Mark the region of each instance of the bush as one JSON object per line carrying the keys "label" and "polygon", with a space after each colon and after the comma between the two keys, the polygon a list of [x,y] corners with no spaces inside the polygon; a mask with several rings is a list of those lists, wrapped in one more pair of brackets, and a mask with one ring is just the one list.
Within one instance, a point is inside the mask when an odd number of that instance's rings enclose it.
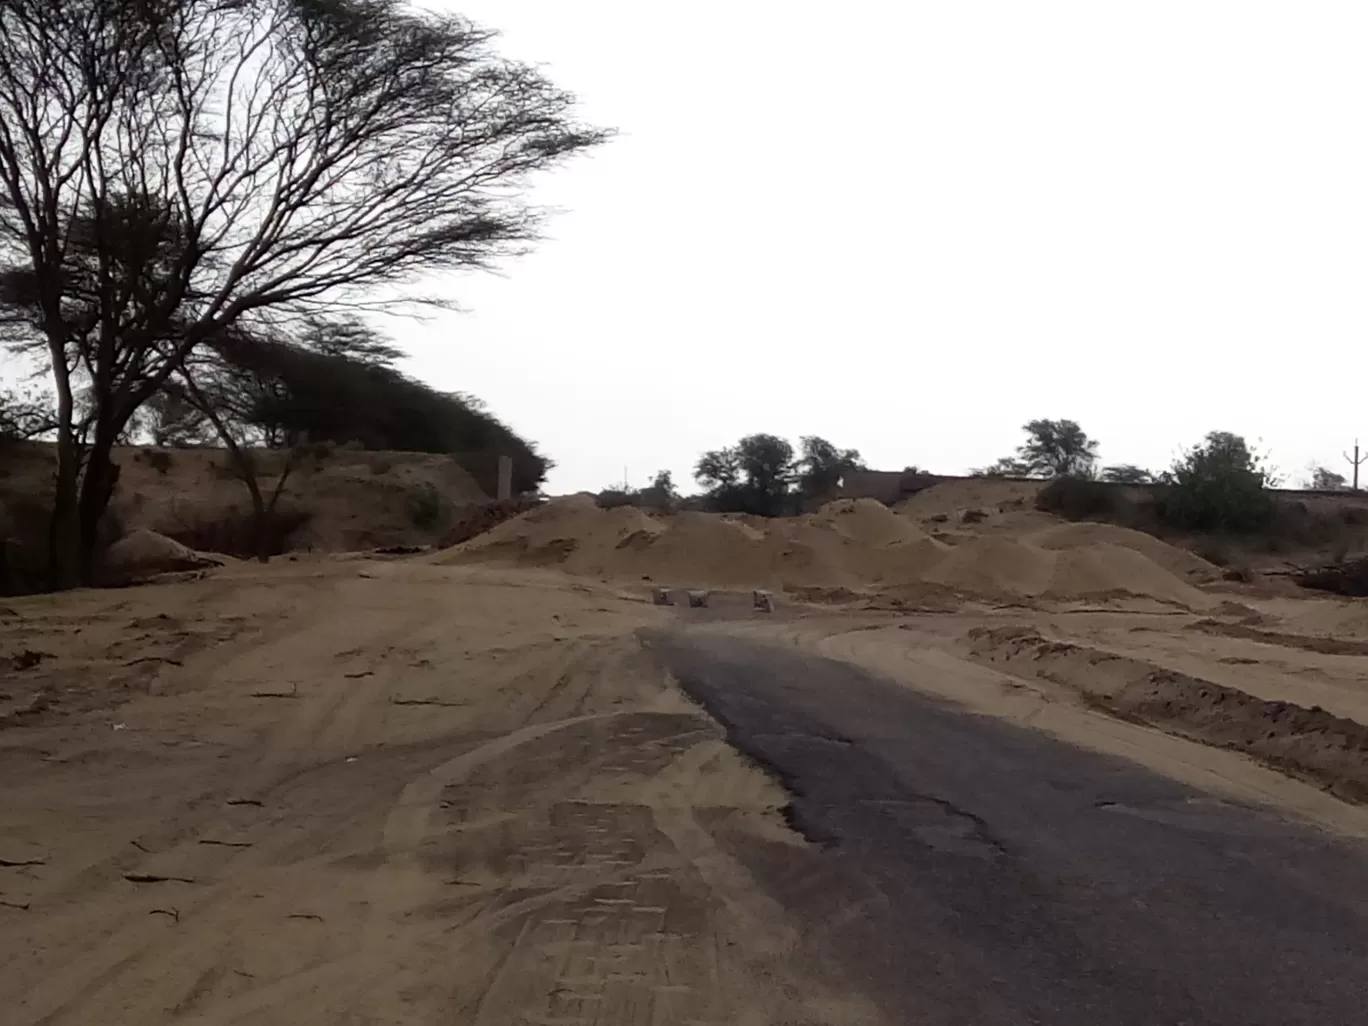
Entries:
{"label": "bush", "polygon": [[443,504],[442,497],[432,485],[426,483],[409,493],[407,504],[407,512],[410,523],[415,527],[421,529],[429,529],[438,525],[443,518]]}
{"label": "bush", "polygon": [[637,498],[637,491],[620,488],[611,488],[601,491],[596,497],[596,504],[603,509],[612,509],[635,504]]}
{"label": "bush", "polygon": [[1062,477],[1056,479],[1040,490],[1034,503],[1038,510],[1054,514],[1070,520],[1097,520],[1113,518],[1120,512],[1121,503],[1116,485],[1080,477]]}
{"label": "bush", "polygon": [[1272,475],[1261,459],[1252,452],[1243,438],[1226,432],[1212,432],[1173,467],[1171,485],[1162,503],[1162,515],[1167,525],[1185,530],[1225,533],[1245,533],[1259,530],[1269,525],[1276,511],[1273,498],[1267,490]]}
{"label": "bush", "polygon": [[143,451],[150,466],[160,475],[167,475],[173,464],[173,458],[171,453],[164,450],[149,449]]}

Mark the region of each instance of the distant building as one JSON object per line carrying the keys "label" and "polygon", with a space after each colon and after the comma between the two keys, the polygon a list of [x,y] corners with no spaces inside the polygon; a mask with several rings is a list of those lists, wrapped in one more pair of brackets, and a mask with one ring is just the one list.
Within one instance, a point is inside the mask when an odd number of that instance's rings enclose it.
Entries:
{"label": "distant building", "polygon": [[837,490],[820,501],[824,502],[840,498],[869,498],[892,505],[916,493],[943,481],[957,479],[951,476],[935,475],[916,470],[892,471],[857,470],[845,472]]}

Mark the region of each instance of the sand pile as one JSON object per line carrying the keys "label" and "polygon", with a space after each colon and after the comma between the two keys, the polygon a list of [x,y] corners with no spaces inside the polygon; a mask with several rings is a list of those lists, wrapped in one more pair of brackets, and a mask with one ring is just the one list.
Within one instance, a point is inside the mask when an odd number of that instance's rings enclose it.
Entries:
{"label": "sand pile", "polygon": [[836,503],[811,516],[776,520],[689,512],[657,517],[630,506],[601,510],[588,495],[557,500],[506,523],[442,556],[442,562],[505,562],[558,568],[570,573],[625,579],[647,579],[676,586],[850,588],[911,581],[941,560],[951,550],[876,502]]}
{"label": "sand pile", "polygon": [[871,499],[839,500],[827,504],[810,517],[798,518],[798,522],[806,522],[810,527],[828,525],[844,538],[863,545],[880,546],[925,540],[928,536],[909,519],[896,513],[881,503]]}
{"label": "sand pile", "polygon": [[1021,597],[1074,598],[1122,595],[1148,598],[1195,608],[1206,608],[1214,600],[1137,550],[1105,542],[1054,549],[1006,538],[992,537],[979,539],[958,547],[924,576],[924,580],[971,593],[1004,598]]}
{"label": "sand pile", "polygon": [[936,516],[956,518],[967,509],[998,511],[1030,508],[1045,482],[1039,481],[1019,481],[985,477],[941,482],[911,496],[898,505],[898,512],[920,519]]}
{"label": "sand pile", "polygon": [[102,555],[100,565],[102,579],[108,583],[129,583],[146,579],[161,573],[189,570],[222,565],[222,559],[199,553],[172,539],[148,530],[136,530],[113,543]]}
{"label": "sand pile", "polygon": [[1189,551],[1172,546],[1149,534],[1112,524],[1085,522],[1057,524],[1032,534],[1025,540],[1043,549],[1064,550],[1100,544],[1114,546],[1132,550],[1173,574],[1193,580],[1205,582],[1220,578],[1220,569]]}
{"label": "sand pile", "polygon": [[871,500],[839,500],[808,516],[768,520],[692,512],[657,516],[629,506],[602,510],[589,495],[550,502],[442,555],[442,562],[503,562],[557,568],[570,573],[685,587],[883,590],[923,583],[997,599],[1133,596],[1196,608],[1211,607],[1213,600],[1141,550],[1147,547],[1174,568],[1200,562],[1151,538],[1149,547],[1122,529],[1088,530],[1098,525],[1064,525],[1043,534],[1044,545],[996,534],[972,539],[952,548],[930,537],[910,520]]}

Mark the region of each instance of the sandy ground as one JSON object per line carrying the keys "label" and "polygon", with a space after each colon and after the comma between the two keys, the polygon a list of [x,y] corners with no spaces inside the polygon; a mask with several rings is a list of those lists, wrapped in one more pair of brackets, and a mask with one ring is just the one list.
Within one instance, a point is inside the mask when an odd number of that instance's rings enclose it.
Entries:
{"label": "sandy ground", "polygon": [[[638,642],[638,630],[689,616],[722,633],[755,635],[864,666],[912,687],[1353,836],[1367,837],[1368,611],[1351,603],[1220,593],[1195,558],[1106,531],[1081,538],[1033,519],[1014,549],[1005,526],[953,545],[865,509],[782,525],[783,536],[744,521],[659,523],[572,506],[578,537],[558,517],[516,521],[454,552],[403,560],[311,560],[225,567],[198,581],[9,601],[0,612],[0,776],[0,997],[13,1024],[448,1022],[485,1024],[882,1022],[855,982],[800,956],[801,919],[772,902],[717,838],[738,833],[784,846],[804,843],[784,825],[785,792],[723,743],[721,729],[684,697]],[[721,595],[704,611],[651,606],[651,584],[771,583],[786,565],[837,568],[834,577],[801,571],[808,588],[842,598],[842,605],[802,605],[783,595],[774,616],[750,613],[748,595]]]}
{"label": "sandy ground", "polygon": [[0,994],[9,1023],[657,1022],[766,1022],[827,1006],[840,1021],[868,1021],[859,1003],[778,961],[793,930],[710,839],[722,826],[791,841],[775,812],[785,796],[722,743],[720,731],[644,660],[631,632],[660,618],[642,599],[540,575],[356,562],[241,569],[205,582],[23,601],[5,623],[10,647],[53,654],[8,681],[46,679],[48,706],[7,721],[0,743],[6,799],[0,811]]}

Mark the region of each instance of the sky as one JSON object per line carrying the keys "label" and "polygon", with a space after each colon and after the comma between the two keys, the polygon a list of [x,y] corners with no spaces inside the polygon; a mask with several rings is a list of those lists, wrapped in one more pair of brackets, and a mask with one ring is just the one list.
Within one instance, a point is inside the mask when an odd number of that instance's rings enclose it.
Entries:
{"label": "sky", "polygon": [[1209,430],[1235,430],[1260,443],[1288,479],[1299,480],[1313,461],[1346,471],[1341,454],[1368,425],[1356,388],[1368,323],[1368,63],[1362,59],[1368,6],[1360,2],[916,2],[647,4],[622,0],[458,0],[451,7],[503,32],[502,52],[537,64],[580,97],[585,118],[621,131],[610,145],[538,182],[533,198],[562,209],[538,251],[491,276],[448,281],[464,312],[395,327],[415,373],[439,387],[471,391],[556,460],[549,491],[597,489],[625,478],[638,486],[663,467],[687,482],[698,454],[749,433],[816,434],[861,451],[871,466],[958,472],[1010,453],[1033,417],[1071,417],[1101,442],[1103,460],[1162,468]]}
{"label": "sky", "polygon": [[532,200],[560,209],[538,250],[492,274],[445,277],[440,288],[463,312],[383,324],[411,355],[405,369],[440,388],[472,393],[557,461],[548,492],[644,484],[661,468],[688,485],[697,456],[753,432],[823,436],[881,468],[961,472],[1011,453],[1030,418],[1072,418],[1101,443],[1102,460],[1161,469],[1210,430],[1238,431],[1267,452],[1289,483],[1302,479],[1313,462],[1347,472],[1341,453],[1368,432],[1357,376],[1368,329],[1368,61],[1368,3],[1352,2],[944,0],[648,4],[633,0],[427,0],[502,31],[502,52],[537,65],[581,98],[584,119],[619,130],[609,145],[537,181]]}

